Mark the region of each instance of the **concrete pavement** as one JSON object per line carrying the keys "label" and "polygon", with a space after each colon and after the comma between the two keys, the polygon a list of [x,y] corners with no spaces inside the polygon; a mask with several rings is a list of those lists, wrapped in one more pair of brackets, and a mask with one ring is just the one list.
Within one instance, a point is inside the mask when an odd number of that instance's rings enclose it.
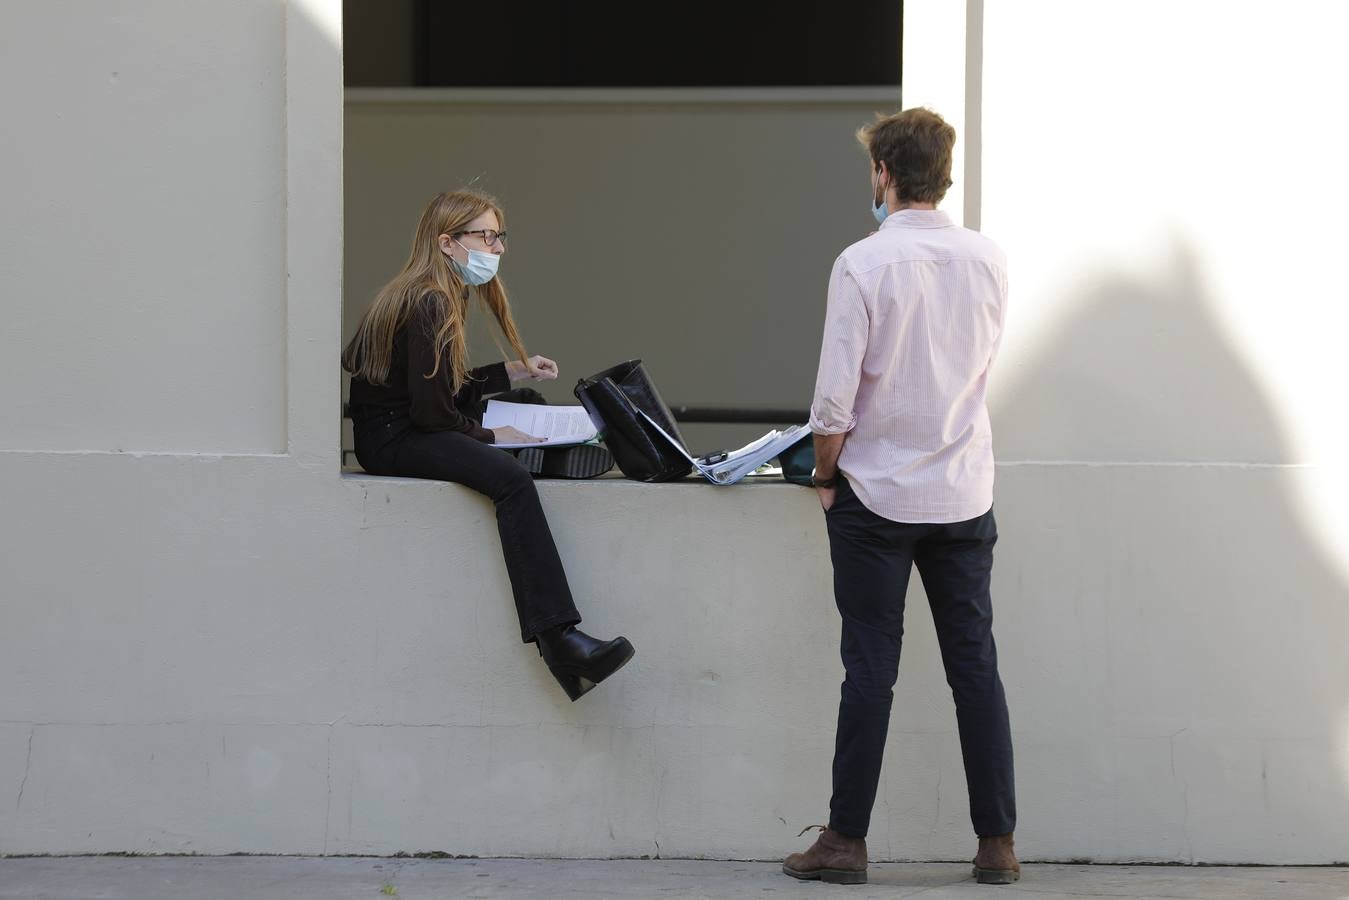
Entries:
{"label": "concrete pavement", "polygon": [[693,860],[570,860],[263,857],[45,857],[0,859],[0,900],[329,900],[377,900],[390,896],[411,900],[434,898],[723,898],[805,897],[846,900],[918,897],[933,900],[1030,896],[1038,900],[1091,897],[1191,900],[1349,900],[1349,868],[1329,868],[1029,865],[1020,883],[1007,887],[975,886],[965,864],[873,864],[868,886],[845,887],[798,882],[780,874],[778,864]]}

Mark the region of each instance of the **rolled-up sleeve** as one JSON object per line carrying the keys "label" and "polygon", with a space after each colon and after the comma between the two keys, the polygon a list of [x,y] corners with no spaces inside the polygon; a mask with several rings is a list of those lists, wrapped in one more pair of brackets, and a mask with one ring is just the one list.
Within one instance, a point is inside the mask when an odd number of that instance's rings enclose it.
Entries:
{"label": "rolled-up sleeve", "polygon": [[851,431],[856,425],[855,402],[868,342],[870,319],[862,294],[854,276],[848,271],[845,258],[840,256],[834,266],[829,282],[823,338],[814,396],[810,413],[810,429],[817,434],[837,434]]}

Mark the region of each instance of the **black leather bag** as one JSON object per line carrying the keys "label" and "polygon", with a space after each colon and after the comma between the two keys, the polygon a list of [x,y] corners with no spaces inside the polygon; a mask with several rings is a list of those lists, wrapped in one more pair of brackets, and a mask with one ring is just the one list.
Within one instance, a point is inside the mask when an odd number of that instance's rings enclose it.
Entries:
{"label": "black leather bag", "polygon": [[693,470],[689,460],[637,411],[645,412],[672,438],[683,445],[683,438],[673,417],[640,360],[629,360],[578,382],[573,392],[586,410],[624,475],[631,479],[648,482],[660,482],[684,477]]}

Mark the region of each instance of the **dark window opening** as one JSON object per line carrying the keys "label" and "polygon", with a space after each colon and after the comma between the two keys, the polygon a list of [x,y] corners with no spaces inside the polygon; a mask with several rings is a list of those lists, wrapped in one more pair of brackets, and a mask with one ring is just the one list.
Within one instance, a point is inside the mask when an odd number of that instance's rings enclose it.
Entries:
{"label": "dark window opening", "polygon": [[675,5],[627,0],[507,0],[485,3],[447,2],[443,0],[345,0],[349,86],[506,87],[681,87],[898,86],[901,69],[902,0],[848,0],[814,7],[761,0],[696,0]]}

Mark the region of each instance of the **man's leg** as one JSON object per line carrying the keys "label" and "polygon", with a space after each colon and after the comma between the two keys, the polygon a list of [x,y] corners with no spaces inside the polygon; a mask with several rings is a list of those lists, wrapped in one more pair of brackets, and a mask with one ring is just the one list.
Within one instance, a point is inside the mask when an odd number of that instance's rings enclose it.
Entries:
{"label": "man's leg", "polygon": [[841,690],[833,771],[830,828],[846,836],[861,838],[867,834],[878,785],[901,647],[904,600],[912,562],[912,539],[920,527],[891,522],[867,510],[842,478],[835,505],[827,514],[836,601],[842,620],[840,651],[846,674]]}
{"label": "man's leg", "polygon": [[992,510],[973,520],[938,527],[916,544],[914,558],[930,602],[947,677],[955,702],[974,830],[982,838],[1009,834],[1015,829],[1016,819],[1012,745],[1008,711],[1003,687],[998,673],[996,648],[992,631],[990,583],[994,544],[998,536]]}

